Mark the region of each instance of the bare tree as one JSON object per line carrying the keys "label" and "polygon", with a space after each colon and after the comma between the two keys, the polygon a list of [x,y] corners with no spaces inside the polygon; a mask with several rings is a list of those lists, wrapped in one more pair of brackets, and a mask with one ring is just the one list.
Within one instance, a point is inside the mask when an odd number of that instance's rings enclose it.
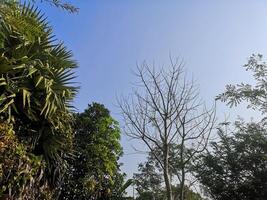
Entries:
{"label": "bare tree", "polygon": [[[178,59],[174,61],[170,59],[171,63],[170,67],[156,72],[155,67],[150,67],[144,62],[141,66],[137,66],[137,71],[136,75],[139,81],[137,87],[140,91],[135,90],[131,98],[121,98],[119,101],[119,106],[125,121],[125,133],[132,138],[143,141],[154,156],[163,172],[165,185],[167,193],[167,200],[179,199],[185,200],[185,186],[187,183],[187,176],[190,172],[189,165],[195,159],[197,155],[205,150],[215,121],[215,106],[210,109],[206,109],[205,105],[199,97],[199,90],[195,86],[193,81],[187,81],[184,71],[184,63],[179,61]],[[172,187],[171,172],[175,171],[179,183],[179,196],[174,197]],[[170,146],[175,143],[178,147],[177,165],[172,165],[170,161]],[[154,149],[160,149],[160,153]]]}

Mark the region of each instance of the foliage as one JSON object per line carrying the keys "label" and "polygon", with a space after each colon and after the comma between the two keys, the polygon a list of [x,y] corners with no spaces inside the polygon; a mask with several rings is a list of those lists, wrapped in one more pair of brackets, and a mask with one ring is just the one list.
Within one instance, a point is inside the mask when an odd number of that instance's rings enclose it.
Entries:
{"label": "foliage", "polygon": [[[166,192],[164,189],[160,191],[155,195],[155,193],[151,191],[145,191],[141,193],[139,193],[137,198],[135,199],[138,200],[165,200],[166,198]],[[199,194],[194,192],[187,187],[185,187],[185,196],[186,200],[202,200],[202,198]],[[176,196],[180,195],[176,192],[179,191],[179,186],[172,186],[172,190],[174,191],[174,195]]]}
{"label": "foliage", "polygon": [[[220,141],[212,143],[212,152],[209,152],[204,155],[198,169],[199,176],[200,180],[208,194],[215,199],[226,199],[241,200],[251,199],[262,200],[267,198],[267,158],[266,160],[267,149],[266,116],[258,123],[254,122],[246,123],[241,120],[234,123],[236,130],[232,131],[230,135],[227,135],[228,128],[229,123],[223,123],[227,127],[225,130],[220,127],[219,131]],[[225,92],[217,96],[217,99],[227,103],[231,107],[236,106],[242,102],[247,102],[247,107],[252,109],[261,111],[264,116],[267,112],[266,107],[267,83],[267,64],[262,60],[263,56],[259,54],[257,55],[253,54],[244,66],[248,70],[252,71],[255,81],[255,85],[241,83],[237,85],[227,85]]]}
{"label": "foliage", "polygon": [[[56,7],[67,11],[71,13],[75,13],[79,12],[79,8],[78,8],[71,4],[61,0],[24,0],[24,2],[26,2],[34,4],[40,2],[42,3],[45,2],[51,5]],[[22,1],[16,0],[0,0],[0,4],[7,4],[11,2],[12,3],[19,3]]]}
{"label": "foliage", "polygon": [[235,124],[236,130],[229,135],[221,128],[219,134],[220,138],[218,142],[213,142],[211,145],[212,151],[204,154],[202,160],[197,169],[199,175],[199,179],[205,190],[213,199],[220,200],[230,199],[235,200],[248,200],[252,199],[257,200],[263,200],[267,198],[267,138],[266,125],[259,123],[245,123],[242,121],[237,121]]}
{"label": "foliage", "polygon": [[0,197],[6,197],[17,199],[52,199],[53,194],[45,181],[43,176],[45,165],[40,156],[36,156],[32,154],[27,152],[27,147],[22,144],[18,141],[17,137],[12,129],[12,125],[2,122],[0,124]]}
{"label": "foliage", "polygon": [[123,175],[120,173],[118,160],[122,153],[122,149],[119,142],[120,138],[120,132],[118,122],[111,117],[109,111],[102,105],[97,103],[93,103],[82,113],[76,115],[76,121],[74,129],[75,133],[74,142],[74,147],[75,155],[74,159],[70,162],[71,168],[67,182],[64,186],[62,196],[66,199],[94,199],[109,198],[115,191],[115,189],[120,187],[123,182]]}
{"label": "foliage", "polygon": [[252,71],[256,84],[254,85],[242,83],[237,85],[231,85],[231,84],[226,86],[226,91],[223,93],[217,96],[217,99],[228,103],[226,104],[232,107],[232,106],[236,106],[243,101],[249,102],[248,103],[248,108],[251,108],[259,110],[264,114],[266,114],[267,112],[266,102],[267,90],[267,65],[263,60],[263,56],[259,54],[257,55],[253,54],[249,59],[247,64],[243,65],[247,71]]}
{"label": "foliage", "polygon": [[[77,13],[79,10],[80,9],[76,7],[71,4],[64,2],[66,1],[58,0],[41,0],[41,2],[45,2],[50,3],[50,4],[62,9],[67,11],[71,13]],[[33,0],[31,1],[35,2],[38,0]]]}
{"label": "foliage", "polygon": [[[61,128],[62,119],[55,114],[63,114],[68,110],[67,102],[71,100],[77,89],[69,85],[70,81],[73,77],[72,69],[76,67],[76,63],[71,60],[71,54],[61,43],[57,44],[53,42],[52,28],[48,26],[46,21],[40,13],[34,7],[26,6],[21,7],[5,6],[5,9],[1,11],[1,19],[0,51],[1,55],[0,59],[1,69],[0,73],[1,77],[1,107],[0,112],[14,122],[14,116],[19,115],[23,112],[25,116],[22,116],[31,121],[37,121],[42,117],[47,120],[55,127]],[[57,117],[56,121],[53,117]]]}
{"label": "foliage", "polygon": [[129,179],[125,181],[126,174],[120,172],[122,171],[118,170],[113,178],[114,182],[113,180],[114,184],[112,185],[111,194],[112,192],[110,199],[120,200],[125,198],[127,188],[129,188],[133,183],[134,182],[133,179]]}
{"label": "foliage", "polygon": [[144,163],[140,163],[138,167],[138,169],[139,173],[135,173],[134,176],[135,183],[137,192],[138,192],[139,198],[144,199],[162,199],[162,183],[163,181],[162,172],[159,171],[156,165],[156,161],[154,160],[152,155],[151,154],[148,156],[148,160]]}
{"label": "foliage", "polygon": [[[138,192],[137,200],[162,200],[166,199],[166,189],[162,186],[163,180],[163,174],[161,169],[157,161],[151,152],[148,156],[146,162],[139,164],[138,171],[140,172],[134,174],[134,178],[137,192]],[[171,180],[175,180],[174,177],[178,170],[179,172],[179,163],[177,163],[177,149],[174,144],[171,145],[169,162],[172,167],[171,174]],[[185,191],[185,200],[202,200],[201,196],[197,193],[191,190],[186,185],[184,189]],[[172,186],[172,191],[174,191],[174,196],[177,197],[179,196],[179,192],[180,190],[179,185],[174,186],[175,181],[173,181]],[[160,151],[156,147],[156,151]]]}
{"label": "foliage", "polygon": [[112,191],[112,194],[110,198],[112,200],[121,200],[132,199],[128,197],[124,197],[125,193],[126,193],[126,189],[131,186],[134,182],[133,179],[129,179],[125,182],[123,181],[124,177],[123,176],[119,176],[123,178],[119,180],[121,181],[116,181],[115,179],[114,184],[115,182],[114,186],[115,186]]}
{"label": "foliage", "polygon": [[[66,166],[65,157],[71,145],[72,134],[71,123],[73,119],[70,104],[77,90],[73,85],[73,70],[77,64],[72,60],[72,56],[71,52],[67,51],[62,43],[57,43],[52,33],[52,30],[47,21],[37,8],[29,5],[20,5],[14,1],[2,1],[0,5],[0,108],[0,115],[2,119],[13,124],[14,129],[17,138],[20,145],[24,146],[31,163],[37,157],[44,164],[42,171],[44,178],[48,181],[50,186],[55,186],[58,182],[63,173]],[[41,189],[38,184],[35,184],[36,189]],[[47,181],[40,182],[45,186]]]}

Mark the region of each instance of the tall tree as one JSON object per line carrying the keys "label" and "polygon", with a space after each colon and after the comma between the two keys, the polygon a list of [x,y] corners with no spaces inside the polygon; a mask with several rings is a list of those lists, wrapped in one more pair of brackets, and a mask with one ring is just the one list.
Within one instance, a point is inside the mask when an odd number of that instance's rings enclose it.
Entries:
{"label": "tall tree", "polygon": [[123,176],[120,172],[120,165],[118,161],[119,158],[122,154],[122,149],[120,143],[120,131],[118,123],[111,116],[108,109],[106,109],[103,104],[93,103],[82,113],[77,114],[75,117],[75,125],[74,129],[75,133],[74,140],[74,151],[75,157],[70,162],[71,167],[67,181],[63,189],[62,198],[65,199],[109,199],[115,191],[123,182]]}
{"label": "tall tree", "polygon": [[[193,82],[186,81],[183,71],[184,65],[176,60],[174,63],[171,59],[171,66],[167,68],[163,69],[158,72],[154,68],[150,68],[145,62],[142,66],[138,66],[136,75],[139,80],[138,84],[141,87],[139,91],[135,91],[131,99],[123,98],[119,103],[125,121],[126,129],[126,133],[131,137],[143,141],[155,157],[163,172],[166,189],[166,195],[168,200],[173,200],[173,193],[171,184],[170,173],[172,167],[169,161],[170,153],[170,145],[174,143],[179,147],[179,159],[178,157],[179,167],[177,177],[179,181],[179,199],[184,200],[185,185],[187,180],[187,176],[190,172],[188,167],[198,154],[205,150],[215,119],[215,113],[214,109],[207,110],[202,102],[199,98],[198,91],[195,87]],[[155,150],[155,146],[163,153],[159,155]]]}
{"label": "tall tree", "polygon": [[61,43],[56,42],[52,33],[52,29],[46,20],[37,8],[27,5],[21,5],[14,1],[0,4],[0,98],[0,117],[7,122],[12,123],[17,137],[21,143],[27,146],[27,151],[37,156],[41,156],[45,164],[44,175],[54,189],[64,170],[66,163],[64,158],[71,144],[71,138],[72,132],[71,125],[72,117],[70,104],[77,90],[73,85],[72,81],[74,77],[74,69],[77,63],[73,61],[71,52]]}

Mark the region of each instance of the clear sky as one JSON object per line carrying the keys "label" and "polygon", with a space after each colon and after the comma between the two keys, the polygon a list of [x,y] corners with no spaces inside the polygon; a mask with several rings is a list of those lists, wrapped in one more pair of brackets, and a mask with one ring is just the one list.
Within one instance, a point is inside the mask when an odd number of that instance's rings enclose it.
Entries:
{"label": "clear sky", "polygon": [[[251,82],[251,76],[242,67],[252,53],[261,53],[267,57],[267,0],[154,0],[77,0],[72,3],[81,9],[79,14],[70,14],[50,7],[42,6],[49,20],[53,26],[57,38],[65,42],[69,49],[73,51],[75,59],[80,63],[77,71],[78,79],[81,89],[75,101],[74,105],[81,111],[86,108],[87,104],[94,101],[102,103],[111,111],[113,116],[123,125],[121,118],[118,114],[119,110],[116,106],[116,96],[125,95],[130,93],[135,78],[131,71],[135,69],[137,63],[145,60],[149,63],[154,62],[158,65],[168,67],[169,53],[174,57],[182,57],[185,61],[188,74],[192,74],[200,86],[201,96],[210,104],[216,95],[223,91],[225,85],[229,83]],[[137,144],[123,136],[122,143],[126,155],[120,160],[124,163],[123,170],[130,176],[136,171],[138,162],[142,161],[143,155],[132,154],[134,151],[131,146]],[[222,116],[229,111],[221,102],[218,106],[218,116],[221,121]],[[250,114],[243,109],[238,109],[237,114],[250,116]]]}

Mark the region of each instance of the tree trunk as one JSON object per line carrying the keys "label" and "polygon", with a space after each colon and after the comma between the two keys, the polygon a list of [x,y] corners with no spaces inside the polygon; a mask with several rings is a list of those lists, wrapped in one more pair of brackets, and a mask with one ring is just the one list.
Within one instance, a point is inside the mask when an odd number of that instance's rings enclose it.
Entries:
{"label": "tree trunk", "polygon": [[[181,160],[180,160],[182,164],[181,169],[181,176],[182,174],[180,185],[180,189],[179,187],[180,191],[179,200],[183,200],[185,199],[184,194],[185,177],[185,170],[184,155],[184,144],[185,138],[184,140],[184,135],[183,135],[181,144],[180,157]],[[185,132],[184,127],[183,125],[183,133]]]}
{"label": "tree trunk", "polygon": [[164,172],[164,178],[167,194],[167,200],[173,200],[172,195],[172,190],[170,180],[168,169],[165,169]]}
{"label": "tree trunk", "polygon": [[163,151],[164,155],[164,178],[167,194],[167,200],[173,200],[171,184],[169,170],[169,159],[168,161],[169,155],[169,151],[168,147],[169,148],[167,144],[165,144],[164,147],[164,153]]}
{"label": "tree trunk", "polygon": [[185,171],[183,166],[181,172],[182,170],[182,174],[180,186],[180,200],[185,200],[185,193],[184,189],[186,188],[184,188],[185,182]]}

